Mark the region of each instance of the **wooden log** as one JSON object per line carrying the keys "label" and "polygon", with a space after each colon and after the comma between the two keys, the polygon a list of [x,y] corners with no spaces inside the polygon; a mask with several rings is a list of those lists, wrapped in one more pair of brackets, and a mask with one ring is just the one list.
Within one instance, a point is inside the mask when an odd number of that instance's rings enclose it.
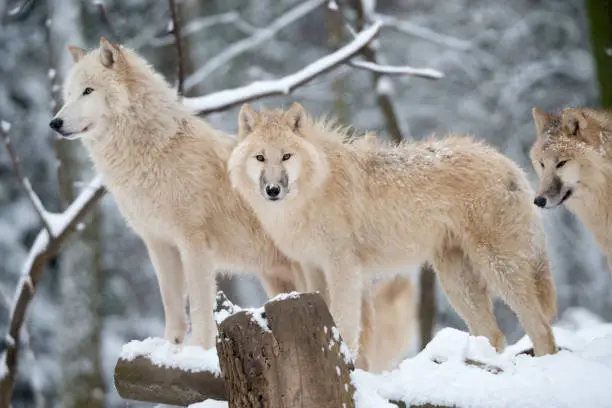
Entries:
{"label": "wooden log", "polygon": [[119,359],[116,365],[114,374],[115,386],[119,394],[122,398],[140,401],[183,406],[203,401],[207,399],[226,400],[224,380],[214,373],[205,371],[201,372],[194,372],[173,368],[159,366],[154,364],[146,356],[139,356],[132,360]]}
{"label": "wooden log", "polygon": [[343,343],[321,295],[309,293],[266,303],[261,312],[239,311],[219,323],[219,338],[217,344],[220,366],[225,381],[230,408],[245,408],[250,407],[281,408],[298,406],[305,408],[354,408],[353,396],[354,390],[350,381],[350,372],[353,368],[353,363],[342,357],[347,350]]}

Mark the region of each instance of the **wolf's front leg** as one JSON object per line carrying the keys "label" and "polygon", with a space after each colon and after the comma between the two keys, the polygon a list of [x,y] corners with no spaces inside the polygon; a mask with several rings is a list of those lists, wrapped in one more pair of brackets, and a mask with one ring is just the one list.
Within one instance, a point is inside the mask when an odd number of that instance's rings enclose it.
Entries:
{"label": "wolf's front leg", "polygon": [[336,262],[324,269],[326,279],[330,296],[330,309],[334,320],[340,330],[340,334],[347,345],[355,361],[358,357],[360,330],[361,332],[361,308],[363,284],[363,278],[359,269],[356,263],[350,263],[345,260]]}
{"label": "wolf's front leg", "polygon": [[213,259],[211,253],[202,247],[196,248],[192,246],[186,246],[181,248],[181,255],[185,271],[188,295],[189,294],[190,316],[192,331],[192,336],[191,343],[198,345],[206,349],[214,347],[214,343],[216,331],[213,321],[213,309],[216,292],[216,283]]}
{"label": "wolf's front leg", "polygon": [[187,330],[187,324],[185,312],[184,294],[185,286],[184,288],[185,279],[178,249],[172,245],[154,238],[146,238],[145,242],[149,255],[155,270],[159,286],[163,304],[165,323],[165,331],[164,338],[170,342],[176,344],[182,343]]}

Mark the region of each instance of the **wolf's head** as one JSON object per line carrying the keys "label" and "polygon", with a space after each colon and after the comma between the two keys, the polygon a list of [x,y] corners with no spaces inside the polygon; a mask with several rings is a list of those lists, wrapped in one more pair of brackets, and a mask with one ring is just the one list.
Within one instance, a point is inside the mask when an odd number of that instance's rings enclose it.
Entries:
{"label": "wolf's head", "polygon": [[69,139],[75,139],[81,137],[88,137],[105,130],[99,128],[104,125],[103,117],[111,115],[114,110],[125,109],[129,100],[127,87],[122,85],[125,81],[122,78],[127,68],[127,62],[124,54],[119,46],[102,37],[100,41],[99,49],[89,52],[72,45],[68,47],[75,64],[68,73],[64,83],[63,92],[64,105],[50,122],[49,126],[63,137]]}
{"label": "wolf's head", "polygon": [[597,157],[601,157],[603,150],[603,130],[600,123],[587,112],[580,109],[566,108],[558,115],[544,112],[534,107],[532,113],[536,126],[537,138],[530,152],[532,164],[540,180],[540,185],[534,201],[535,205],[544,208],[555,208],[574,196],[579,189]]}
{"label": "wolf's head", "polygon": [[289,110],[264,110],[258,113],[247,104],[243,105],[239,114],[238,144],[229,159],[228,166],[233,185],[242,193],[248,192],[255,193],[268,201],[286,200],[297,195],[298,191],[315,186],[320,180],[319,176],[326,168],[325,162],[314,146],[304,136],[306,121],[310,120],[301,105],[294,103]]}
{"label": "wolf's head", "polygon": [[87,139],[97,139],[108,136],[108,126],[120,126],[127,121],[126,117],[130,116],[132,123],[142,126],[152,120],[160,122],[161,112],[170,111],[168,101],[176,101],[176,94],[162,76],[153,71],[146,61],[133,52],[118,45],[101,36],[99,48],[88,52],[73,45],[68,47],[74,62],[64,81],[63,92],[64,105],[50,122],[50,127],[63,137],[70,139],[82,138]]}

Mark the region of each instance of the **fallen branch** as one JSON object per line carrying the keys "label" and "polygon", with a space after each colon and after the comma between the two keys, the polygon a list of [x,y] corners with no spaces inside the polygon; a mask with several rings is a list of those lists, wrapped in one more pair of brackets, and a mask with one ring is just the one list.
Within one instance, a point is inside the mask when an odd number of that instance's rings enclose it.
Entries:
{"label": "fallen branch", "polygon": [[11,159],[15,173],[31,204],[41,221],[45,229],[50,236],[54,235],[49,219],[48,221],[47,213],[40,199],[33,189],[28,179],[23,173],[21,165],[21,161],[15,150],[9,136],[10,126],[9,122],[1,121],[0,126],[0,133],[1,133],[8,153]]}
{"label": "fallen branch", "polygon": [[232,44],[221,53],[212,58],[204,65],[197,70],[185,80],[185,88],[188,92],[199,83],[208,77],[215,71],[220,68],[227,65],[228,62],[240,55],[267,42],[275,36],[279,31],[308,14],[324,3],[326,0],[308,0],[301,3],[297,6],[281,16],[266,28],[256,31],[254,35]]}
{"label": "fallen branch", "polygon": [[9,316],[9,328],[7,338],[11,339],[6,348],[0,356],[0,408],[10,408],[12,393],[17,375],[21,330],[25,320],[27,310],[35,292],[36,288],[44,273],[45,267],[49,261],[56,257],[62,247],[76,229],[85,216],[102,197],[105,191],[100,178],[96,177],[62,214],[52,214],[54,221],[53,236],[45,228],[39,232],[31,248],[23,268]]}
{"label": "fallen branch", "polygon": [[356,55],[374,39],[379,33],[381,24],[377,23],[360,33],[348,44],[336,51],[318,60],[297,72],[277,80],[259,81],[243,87],[218,92],[201,97],[189,98],[184,98],[183,103],[189,108],[198,113],[203,114],[214,112],[263,97],[278,95],[288,95],[296,88],[333,69]]}

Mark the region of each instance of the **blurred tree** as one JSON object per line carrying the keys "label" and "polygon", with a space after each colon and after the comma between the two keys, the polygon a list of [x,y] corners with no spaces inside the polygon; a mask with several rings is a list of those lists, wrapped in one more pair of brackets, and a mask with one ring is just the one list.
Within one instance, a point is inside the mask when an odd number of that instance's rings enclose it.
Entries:
{"label": "blurred tree", "polygon": [[600,99],[603,108],[612,109],[612,9],[612,0],[586,0],[587,8],[590,22],[590,26],[592,50],[595,58],[597,75],[600,89]]}
{"label": "blurred tree", "polygon": [[[63,252],[59,260],[60,276],[60,307],[61,331],[58,335],[61,375],[59,398],[61,406],[66,408],[79,407],[101,408],[105,406],[105,395],[100,356],[101,346],[102,306],[104,283],[101,269],[100,211],[96,208],[92,213],[92,218]],[[83,11],[81,2],[77,0],[47,0],[48,18],[47,23],[50,58],[49,77],[51,81],[53,114],[57,112],[62,102],[59,93],[63,79],[72,64],[72,59],[67,49],[68,44],[83,45],[82,27],[87,16]],[[63,208],[78,195],[78,188],[84,177],[93,176],[87,154],[80,143],[57,140],[56,153],[59,162],[58,175],[61,201]]]}
{"label": "blurred tree", "polygon": [[[341,123],[346,124],[350,123],[350,118],[349,109],[346,102],[347,88],[347,84],[346,77],[343,74],[335,75],[332,81],[331,87],[333,95],[334,105],[334,115]],[[340,13],[333,10],[327,9],[326,12],[327,38],[327,46],[330,51],[336,51],[343,43],[343,21]]]}

